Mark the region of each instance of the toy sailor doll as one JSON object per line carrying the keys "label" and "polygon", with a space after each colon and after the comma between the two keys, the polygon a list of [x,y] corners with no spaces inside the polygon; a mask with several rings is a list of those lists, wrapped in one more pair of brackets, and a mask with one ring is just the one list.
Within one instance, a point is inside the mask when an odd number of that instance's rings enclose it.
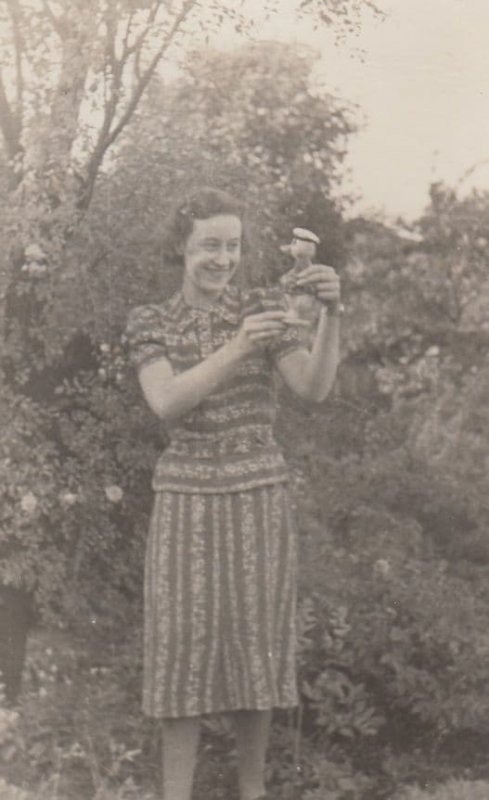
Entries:
{"label": "toy sailor doll", "polygon": [[284,290],[289,307],[293,315],[308,325],[301,326],[299,331],[303,344],[308,346],[312,343],[321,307],[321,303],[316,297],[313,289],[306,285],[296,285],[299,274],[313,263],[320,240],[316,234],[307,229],[298,227],[293,229],[291,243],[280,247],[281,251],[291,256],[294,260],[294,266],[280,278],[280,284]]}

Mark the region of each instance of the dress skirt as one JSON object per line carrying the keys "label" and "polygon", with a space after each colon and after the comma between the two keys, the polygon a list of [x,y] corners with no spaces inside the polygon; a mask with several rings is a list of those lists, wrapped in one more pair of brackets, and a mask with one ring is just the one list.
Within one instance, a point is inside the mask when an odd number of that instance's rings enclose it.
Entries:
{"label": "dress skirt", "polygon": [[241,492],[202,494],[158,492],[155,497],[146,554],[143,707],[145,715],[156,718],[173,718],[244,709],[266,709],[295,706],[297,702],[295,663],[296,538],[285,484],[278,483]]}

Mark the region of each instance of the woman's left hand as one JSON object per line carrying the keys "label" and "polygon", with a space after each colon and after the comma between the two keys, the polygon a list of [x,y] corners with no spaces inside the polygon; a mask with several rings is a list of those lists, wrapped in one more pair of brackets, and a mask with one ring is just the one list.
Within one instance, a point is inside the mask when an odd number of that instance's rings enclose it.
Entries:
{"label": "woman's left hand", "polygon": [[300,272],[297,277],[296,286],[306,286],[314,291],[317,298],[330,310],[335,310],[340,307],[341,301],[340,279],[333,267],[325,265],[313,264]]}

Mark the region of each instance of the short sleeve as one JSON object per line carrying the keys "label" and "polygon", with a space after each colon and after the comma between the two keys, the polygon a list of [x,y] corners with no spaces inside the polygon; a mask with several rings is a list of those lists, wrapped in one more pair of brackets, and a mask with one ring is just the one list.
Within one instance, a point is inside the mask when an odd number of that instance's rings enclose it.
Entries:
{"label": "short sleeve", "polygon": [[125,333],[129,351],[129,357],[132,364],[138,369],[163,357],[167,357],[167,349],[165,341],[165,325],[161,313],[156,306],[141,306],[132,310],[129,315]]}
{"label": "short sleeve", "polygon": [[[295,349],[304,347],[297,327],[291,326],[272,344],[268,345],[267,350],[274,360],[278,360],[288,353]],[[288,304],[283,289],[278,286],[258,289],[253,290],[260,307],[262,311],[288,310]]]}

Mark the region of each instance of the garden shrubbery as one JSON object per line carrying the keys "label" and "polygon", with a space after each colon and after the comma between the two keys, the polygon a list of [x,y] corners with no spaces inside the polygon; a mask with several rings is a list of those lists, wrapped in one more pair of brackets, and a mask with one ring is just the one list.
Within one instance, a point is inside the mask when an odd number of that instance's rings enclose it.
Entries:
{"label": "garden shrubbery", "polygon": [[484,781],[452,780],[443,785],[429,789],[424,789],[416,787],[405,790],[395,796],[394,800],[484,800],[488,797],[489,787],[489,781]]}

